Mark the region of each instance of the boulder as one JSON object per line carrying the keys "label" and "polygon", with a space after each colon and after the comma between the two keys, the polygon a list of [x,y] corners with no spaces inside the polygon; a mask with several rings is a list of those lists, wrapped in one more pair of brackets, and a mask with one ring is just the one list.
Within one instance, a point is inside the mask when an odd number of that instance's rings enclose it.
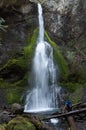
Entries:
{"label": "boulder", "polygon": [[28,120],[22,117],[19,116],[15,118],[8,123],[6,127],[6,130],[36,130],[35,126],[31,123],[28,121],[26,121]]}
{"label": "boulder", "polygon": [[17,103],[15,103],[11,105],[11,112],[14,114],[22,114],[24,109],[24,107],[23,107],[19,104]]}
{"label": "boulder", "polygon": [[0,112],[0,124],[2,124],[6,123],[11,120],[11,116],[10,118],[9,113],[8,111],[4,111]]}

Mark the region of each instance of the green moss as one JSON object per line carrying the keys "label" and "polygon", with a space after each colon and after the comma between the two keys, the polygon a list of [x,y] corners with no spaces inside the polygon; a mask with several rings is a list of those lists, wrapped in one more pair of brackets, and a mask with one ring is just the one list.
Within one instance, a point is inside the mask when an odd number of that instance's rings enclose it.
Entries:
{"label": "green moss", "polygon": [[[11,83],[13,84],[7,82],[2,79],[0,79],[0,88],[5,89],[6,95],[5,94],[7,104],[11,104],[15,102],[18,102],[19,103],[23,101],[20,101],[22,95],[25,90],[26,89],[22,86],[25,86],[26,79],[21,80],[14,83],[15,84]],[[24,82],[24,80],[25,80],[25,81]]]}
{"label": "green moss", "polygon": [[35,126],[31,123],[27,121],[28,120],[24,118],[19,116],[20,117],[17,117],[12,120],[7,124],[6,129],[7,130],[36,130]]}
{"label": "green moss", "polygon": [[8,82],[6,81],[2,78],[0,78],[0,88],[6,88],[4,89],[11,88],[16,88],[21,87],[21,88],[27,84],[27,75],[24,76],[26,77],[22,77],[24,78],[13,83]]}
{"label": "green moss", "polygon": [[16,103],[14,102],[19,103],[20,103],[21,96],[24,90],[25,89],[13,88],[9,88],[11,89],[7,89],[6,92],[7,94],[6,95],[7,103],[9,104]]}
{"label": "green moss", "polygon": [[38,120],[37,127],[39,130],[42,128],[42,123],[39,121]]}
{"label": "green moss", "polygon": [[[28,67],[31,68],[30,66],[31,64],[34,53],[35,48],[37,39],[38,31],[37,29],[36,29],[33,34],[31,38],[29,36],[28,41],[28,46],[24,47],[24,49],[22,53],[22,56],[18,57],[20,58],[15,58],[9,59],[7,63],[3,65],[0,69],[0,73],[1,71],[3,75],[3,72],[6,72],[6,75],[8,72],[8,76],[7,78],[9,79],[1,78],[0,79],[0,88],[5,88],[5,89],[7,92],[6,99],[7,97],[7,103],[10,104],[14,103],[15,102],[20,102],[20,98],[23,92],[24,91],[23,86],[26,86],[27,82],[28,73],[27,72]],[[16,73],[19,69],[20,75],[19,75],[21,78],[21,73],[23,75],[21,79],[20,77],[19,80],[15,81],[17,80],[12,81],[10,78],[10,74],[12,73],[13,75],[13,71],[10,70],[12,70],[15,69]],[[16,74],[15,71],[13,76],[15,77],[11,77],[14,79],[16,76]]]}
{"label": "green moss", "polygon": [[79,67],[77,71],[77,79],[78,83],[82,83],[82,84],[86,83],[86,70],[80,67]]}
{"label": "green moss", "polygon": [[0,88],[5,88],[9,87],[9,83],[5,82],[2,77],[1,79],[0,77]]}
{"label": "green moss", "polygon": [[84,88],[86,85],[86,83],[84,84],[77,83],[69,82],[64,83],[66,82],[62,83],[60,83],[61,86],[66,87],[67,90],[72,93],[76,91],[76,89],[80,88]]}
{"label": "green moss", "polygon": [[8,68],[14,65],[18,67],[20,67],[20,69],[24,70],[26,67],[26,62],[24,58],[25,57],[21,57],[19,58],[15,59],[17,58],[8,60],[8,62],[4,65],[2,65],[4,66],[0,68],[0,71],[5,70],[3,69]]}
{"label": "green moss", "polygon": [[34,55],[34,52],[36,45],[38,33],[38,29],[35,29],[31,38],[28,38],[28,41],[29,45],[25,47],[24,46],[24,51],[23,51],[25,59],[29,60],[27,59],[29,59],[30,64]]}
{"label": "green moss", "polygon": [[86,83],[84,84],[74,83],[71,82],[67,83],[63,83],[65,84],[61,83],[60,85],[66,88],[68,91],[67,95],[64,96],[65,101],[66,100],[70,100],[72,103],[73,104],[77,103],[81,101],[82,101],[83,95],[83,91],[85,87],[86,89]]}
{"label": "green moss", "polygon": [[84,58],[85,60],[85,56],[86,48],[85,50],[86,44],[86,40],[85,38],[81,38],[79,39],[78,40],[78,41],[73,39],[66,44],[68,46],[66,47],[65,45],[65,49],[64,47],[66,53],[65,54],[67,55],[65,55],[67,59],[69,64],[70,71],[71,75],[70,73],[70,79],[67,80],[70,80],[70,82],[77,82],[81,84],[84,84],[86,81],[86,69],[85,65],[86,67],[85,62]]}
{"label": "green moss", "polygon": [[77,88],[74,93],[70,96],[70,100],[71,99],[73,104],[77,103],[81,101],[82,101],[83,91],[83,87],[82,86],[78,88]]}
{"label": "green moss", "polygon": [[5,127],[2,125],[0,125],[0,130],[5,130]]}
{"label": "green moss", "polygon": [[[0,72],[2,72],[3,73],[4,71],[4,76],[6,71],[6,75],[8,72],[8,76],[6,80],[6,78],[0,78],[0,88],[6,88],[4,89],[8,88],[12,88],[21,87],[24,85],[25,85],[26,81],[26,74],[23,78],[23,76],[26,70],[26,65],[25,60],[21,57],[22,58],[14,59],[10,59],[4,66],[0,68]],[[16,78],[16,71],[18,74],[17,70],[19,70],[20,74],[20,77],[22,73],[22,77],[20,78],[19,79],[17,82],[15,76]],[[10,73],[11,74],[12,73],[14,73],[14,79],[12,76],[13,79],[11,80],[13,80],[15,81],[11,81]],[[15,71],[12,70],[15,69]]]}
{"label": "green moss", "polygon": [[28,78],[27,74],[22,78],[24,79],[19,80],[16,82],[12,84],[11,85],[11,86],[16,87],[22,87],[26,85],[27,85],[27,76]]}
{"label": "green moss", "polygon": [[59,48],[56,43],[51,40],[48,35],[46,31],[45,33],[45,37],[46,36],[48,42],[50,43],[54,50],[54,58],[60,69],[62,79],[65,80],[67,80],[67,78],[69,74],[69,70],[66,62],[62,55],[62,54]]}

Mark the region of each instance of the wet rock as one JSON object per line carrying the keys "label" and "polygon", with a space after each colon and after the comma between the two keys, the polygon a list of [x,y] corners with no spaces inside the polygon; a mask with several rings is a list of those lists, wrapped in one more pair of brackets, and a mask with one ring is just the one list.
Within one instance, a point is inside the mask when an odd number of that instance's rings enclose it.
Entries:
{"label": "wet rock", "polygon": [[6,123],[11,120],[11,117],[8,115],[11,114],[7,111],[4,111],[0,112],[0,124],[2,124]]}
{"label": "wet rock", "polygon": [[[6,105],[6,93],[4,89],[0,89],[0,109],[4,108]],[[1,85],[0,87],[2,87]]]}
{"label": "wet rock", "polygon": [[83,0],[68,0],[70,1],[66,0],[65,1],[63,0],[62,1],[56,0],[47,0],[46,2],[45,0],[43,7],[44,5],[45,11],[45,23],[46,27],[48,30],[50,32],[56,37],[58,38],[56,39],[57,41],[59,37],[60,38],[64,41],[65,41],[68,42],[66,41],[73,39],[71,38],[75,39],[82,35],[84,36],[85,34],[86,18],[86,2]]}
{"label": "wet rock", "polygon": [[14,5],[17,3],[18,5],[20,2],[20,12],[22,12],[24,14],[31,13],[31,11],[34,15],[37,10],[37,9],[33,11],[34,7],[34,2],[36,7],[38,6],[36,4],[39,2],[43,4],[44,12],[43,14],[45,15],[45,25],[48,32],[49,32],[56,37],[57,37],[56,39],[57,41],[59,37],[60,38],[64,41],[67,42],[69,40],[73,39],[73,38],[75,39],[83,35],[83,36],[85,35],[86,19],[86,1],[84,0],[64,0],[66,1],[62,0],[30,0],[27,2],[26,2],[23,0],[21,2],[16,0]]}
{"label": "wet rock", "polygon": [[21,6],[20,11],[24,14],[29,14],[27,13],[31,12],[32,8],[32,5],[30,4],[25,4]]}
{"label": "wet rock", "polygon": [[20,104],[16,103],[15,103],[11,105],[11,112],[15,114],[15,113],[19,114],[23,112],[23,108]]}

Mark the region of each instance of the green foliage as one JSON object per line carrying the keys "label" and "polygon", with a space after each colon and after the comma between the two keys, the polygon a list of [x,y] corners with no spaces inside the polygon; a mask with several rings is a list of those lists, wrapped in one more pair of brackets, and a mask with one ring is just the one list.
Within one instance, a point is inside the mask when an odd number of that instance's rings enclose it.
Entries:
{"label": "green foliage", "polygon": [[84,68],[78,68],[77,73],[76,71],[77,75],[76,73],[77,81],[77,82],[82,84],[86,83],[86,71],[84,70],[82,69]]}
{"label": "green foliage", "polygon": [[20,98],[22,94],[23,89],[18,89],[16,88],[12,89],[11,88],[7,90],[7,96],[6,94],[7,103],[10,104],[15,103],[13,102],[19,103],[20,102]]}
{"label": "green foliage", "polygon": [[65,56],[69,59],[67,60],[73,60],[74,54],[73,50],[71,53],[71,51],[67,51],[67,56]]}
{"label": "green foliage", "polygon": [[49,37],[47,33],[48,32],[45,32],[45,36],[46,36],[48,42],[50,43],[54,50],[54,58],[60,69],[62,79],[65,80],[67,80],[67,78],[69,74],[69,70],[66,62],[62,55],[62,54],[59,48],[56,43],[53,42]]}
{"label": "green foliage", "polygon": [[0,77],[0,88],[5,88],[9,87],[9,83],[5,82],[2,77],[1,79]]}
{"label": "green foliage", "polygon": [[19,104],[20,100],[20,99],[22,95],[25,90],[26,89],[22,86],[25,86],[26,82],[26,77],[22,78],[24,79],[18,81],[14,83],[10,83],[5,81],[1,78],[0,79],[0,88],[4,88],[6,92],[6,102],[9,104],[13,104],[11,103],[18,102]]}
{"label": "green foliage", "polygon": [[61,86],[66,87],[69,92],[72,93],[76,91],[76,89],[80,88],[84,88],[86,84],[82,84],[69,82],[64,83],[66,82],[62,83],[60,83]]}
{"label": "green foliage", "polygon": [[5,130],[5,127],[4,126],[0,124],[0,130]]}
{"label": "green foliage", "polygon": [[79,86],[80,87],[76,89],[74,93],[70,96],[70,98],[73,104],[80,102],[82,99],[83,93],[83,89],[81,85],[81,87]]}
{"label": "green foliage", "polygon": [[68,83],[69,82],[63,84],[62,82],[60,85],[65,87],[68,91],[68,93],[64,96],[64,100],[65,99],[72,101],[72,105],[73,104],[80,102],[82,99],[83,93],[83,89],[86,88],[86,83],[84,84],[74,83],[70,82]]}
{"label": "green foliage", "polygon": [[31,123],[28,121],[26,121],[28,120],[22,117],[19,116],[15,118],[8,123],[6,127],[6,130],[36,130],[35,126]]}

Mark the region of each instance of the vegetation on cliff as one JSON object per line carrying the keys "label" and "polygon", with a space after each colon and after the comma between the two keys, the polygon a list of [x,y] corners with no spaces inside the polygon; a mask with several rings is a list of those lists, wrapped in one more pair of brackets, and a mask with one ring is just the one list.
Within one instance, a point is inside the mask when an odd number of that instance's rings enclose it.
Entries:
{"label": "vegetation on cliff", "polygon": [[[33,55],[34,57],[34,52],[38,35],[38,29],[36,29],[33,34],[31,38],[30,39],[30,35],[27,39],[27,41],[29,44],[23,48],[22,54],[23,55],[17,58],[13,58],[9,60],[8,61],[7,63],[3,65],[0,69],[1,76],[0,81],[0,88],[10,89],[7,92],[9,91],[9,94],[7,94],[7,102],[10,103],[16,102],[20,102],[20,97],[24,90],[23,86],[27,86],[27,82],[28,76],[30,76],[31,67],[32,63]],[[69,59],[69,62],[68,64],[66,58],[65,60],[61,52],[61,50],[59,46],[54,42],[50,39],[46,31],[45,33],[45,39],[50,43],[53,48],[54,58],[56,64],[58,64],[60,71],[60,85],[67,87],[68,91],[73,92],[79,88],[76,86],[82,86],[83,89],[83,87],[82,83],[85,84],[84,80],[83,73],[82,69],[77,69],[77,73],[76,74],[76,69],[74,73],[74,68],[76,67],[76,64],[71,64],[72,69],[73,71],[69,70],[69,63],[74,62],[73,61],[72,57],[72,54],[67,53],[67,59]],[[18,94],[19,95],[15,96],[17,92]],[[11,88],[15,88],[14,90]],[[75,75],[72,74],[75,73]],[[28,71],[29,73],[26,72]]]}
{"label": "vegetation on cliff", "polygon": [[[36,47],[37,33],[38,35],[37,31],[38,33],[37,28],[34,32],[32,37],[30,38],[29,36],[27,39],[28,45],[24,47],[23,51],[22,52],[22,56],[21,56],[18,58],[12,58],[8,60],[6,64],[3,65],[0,69],[0,88],[2,88],[6,90],[7,96],[6,95],[7,99],[6,97],[8,103],[19,102],[20,102],[20,98],[24,91],[25,87],[26,85],[27,87],[28,75],[29,77],[28,72],[30,73],[31,69],[32,61],[34,53],[35,45]],[[18,93],[18,95],[15,94]]]}
{"label": "vegetation on cliff", "polygon": [[[54,58],[55,63],[57,64],[60,70],[60,79],[59,84],[64,87],[65,87],[72,93],[78,91],[78,88],[84,87],[86,82],[85,80],[86,75],[85,64],[85,57],[86,57],[84,49],[86,44],[86,39],[82,38],[80,38],[85,40],[81,41],[74,41],[75,38],[71,40],[70,39],[68,40],[67,38],[69,35],[66,35],[66,33],[64,33],[63,41],[65,42],[64,47],[62,45],[60,46],[56,40],[56,43],[51,40],[46,31],[45,34],[45,39],[50,43],[53,48]],[[4,61],[2,66],[0,66],[0,88],[2,89],[6,89],[9,94],[7,94],[7,99],[8,103],[16,102],[20,101],[18,99],[20,98],[24,89],[26,89],[28,77],[30,77],[31,68],[32,64],[32,59],[34,55],[34,52],[36,44],[38,33],[38,32],[36,29],[32,35],[32,36],[28,34],[27,42],[27,46],[23,46],[23,48],[22,52],[19,52],[17,56],[14,55],[13,57],[9,56],[9,58],[5,63]],[[13,14],[18,13],[17,12],[23,4],[24,5],[28,5],[31,2],[40,1],[41,3],[41,0],[34,0],[36,1],[31,0],[27,2],[28,1],[22,0],[14,0],[8,1],[6,0],[2,0],[0,3],[1,10],[3,10],[2,13],[3,16],[7,14],[3,14],[6,13],[2,8],[6,7],[8,13],[11,11],[8,11],[8,10],[11,5],[11,10]],[[3,26],[4,19],[1,18],[0,25],[0,31],[4,30],[5,32],[5,28],[4,27],[10,22],[8,22]],[[70,17],[71,13],[70,11],[69,13],[62,17],[62,15],[61,14],[61,19],[64,20],[64,18],[70,21]],[[51,22],[46,22],[53,25],[52,23],[52,21],[58,23],[56,19],[52,18],[55,16],[53,14],[53,16],[51,19],[51,20],[45,17],[45,22],[46,20],[46,19],[51,21]],[[18,24],[22,24],[22,20],[20,19],[19,18],[23,16],[19,14],[17,14],[19,22]],[[30,7],[29,5],[31,15],[32,15],[33,12],[33,8],[31,4]],[[69,34],[70,28],[67,29],[69,29],[68,32],[65,27],[62,29],[64,29],[63,32],[67,32],[67,34]],[[54,32],[48,29],[46,25],[46,28],[49,33]],[[32,17],[30,16],[29,19],[27,19],[29,25],[29,21]],[[26,20],[26,16],[25,16],[23,20],[24,21]],[[3,43],[0,43],[0,45],[4,45],[4,41]],[[19,93],[18,96],[15,96],[16,93]],[[16,30],[12,30],[11,32],[15,31],[16,33],[17,27]],[[14,52],[15,54],[16,49],[14,47]],[[52,38],[54,41],[53,37],[54,35],[52,33]],[[21,39],[17,39],[19,43]],[[23,30],[21,34],[23,34],[23,31],[26,31],[22,29]],[[14,92],[13,93],[13,88],[15,88]],[[10,56],[12,54],[8,52]],[[15,9],[14,7],[12,8],[15,4]],[[63,22],[65,23],[64,25],[68,23]],[[58,36],[56,33],[55,36]],[[29,26],[29,28],[33,28],[31,27]],[[58,13],[57,16],[55,17],[58,17]],[[17,9],[19,9],[18,10],[14,10]],[[54,28],[54,26],[51,27]],[[76,27],[75,30],[77,30]],[[9,31],[6,32],[9,33]],[[16,35],[18,33],[17,31]],[[68,27],[70,26],[69,24]],[[72,37],[73,33],[71,36]],[[67,40],[67,44],[66,42]]]}
{"label": "vegetation on cliff", "polygon": [[66,61],[62,55],[62,53],[59,46],[54,42],[51,40],[46,31],[45,34],[47,40],[51,45],[53,47],[54,59],[57,65],[59,66],[61,79],[66,80],[67,80],[69,73],[69,71],[68,66]]}

